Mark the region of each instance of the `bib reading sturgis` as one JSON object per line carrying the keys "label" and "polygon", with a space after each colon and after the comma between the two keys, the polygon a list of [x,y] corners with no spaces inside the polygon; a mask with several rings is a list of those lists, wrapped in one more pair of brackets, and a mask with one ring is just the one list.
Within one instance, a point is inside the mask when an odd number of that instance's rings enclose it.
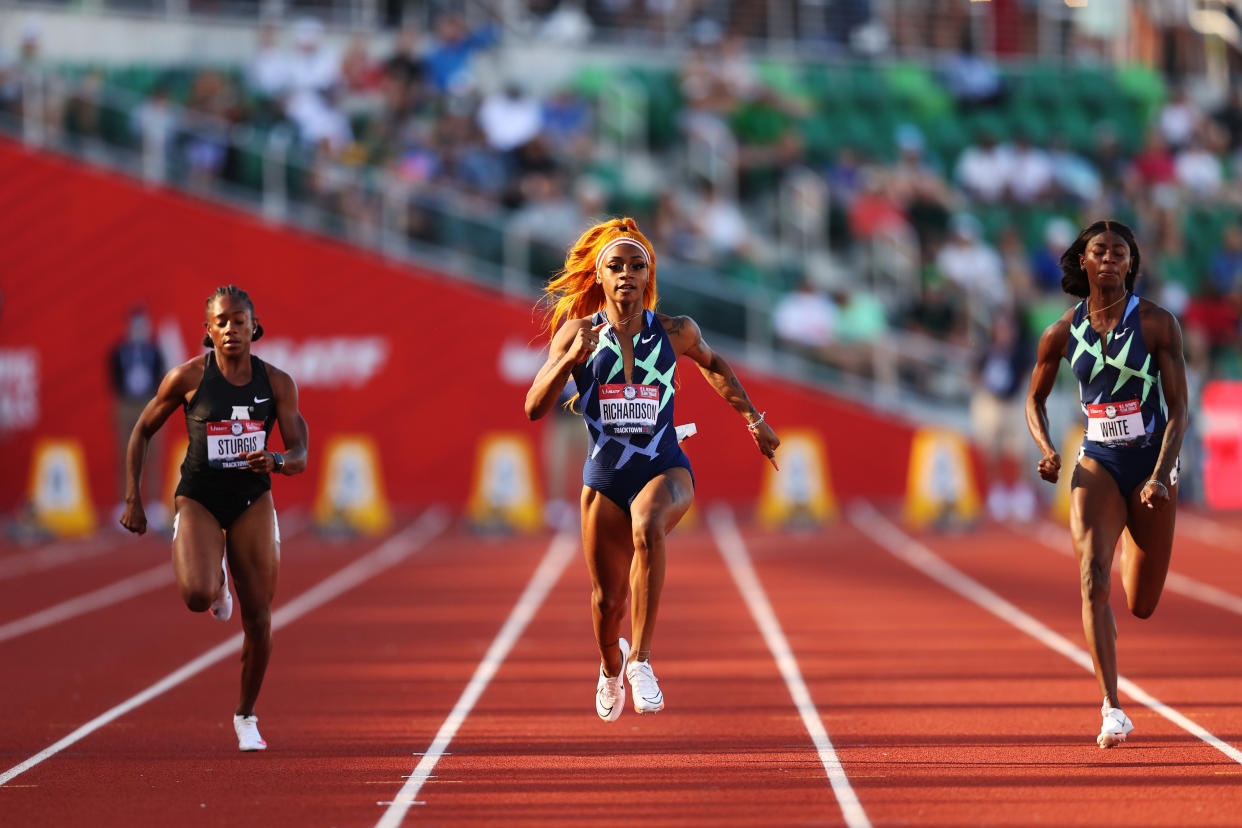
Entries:
{"label": "bib reading sturgis", "polygon": [[1168,417],[1159,382],[1159,373],[1143,337],[1140,322],[1139,297],[1130,294],[1123,315],[1116,326],[1103,340],[1091,326],[1084,301],[1077,306],[1073,315],[1066,357],[1079,382],[1086,439],[1099,444],[1146,446],[1161,438]]}
{"label": "bib reading sturgis", "polygon": [[[674,377],[676,358],[667,335],[654,312],[646,310],[643,329],[632,339],[634,360],[631,382],[626,382],[620,342],[613,328],[605,329],[594,352],[588,360],[574,369],[573,376],[579,392],[590,439],[590,459],[608,468],[623,468],[636,457],[651,460],[677,447],[673,418]],[[591,317],[590,326],[607,321],[602,310]]]}
{"label": "bib reading sturgis", "polygon": [[215,478],[224,481],[238,474],[258,476],[248,469],[245,454],[266,449],[276,417],[276,408],[265,364],[255,356],[251,355],[251,381],[244,386],[233,385],[226,380],[217,366],[213,351],[205,355],[206,362],[203,376],[194,396],[185,406],[186,425],[189,442],[186,457],[182,465],[182,476]]}

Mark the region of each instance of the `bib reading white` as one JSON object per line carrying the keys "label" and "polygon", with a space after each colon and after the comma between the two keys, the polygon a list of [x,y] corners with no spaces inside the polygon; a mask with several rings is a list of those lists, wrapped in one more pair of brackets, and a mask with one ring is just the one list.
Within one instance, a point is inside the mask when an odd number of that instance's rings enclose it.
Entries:
{"label": "bib reading white", "polygon": [[603,432],[610,436],[635,435],[650,435],[654,433],[659,410],[660,390],[658,386],[634,384],[607,384],[600,386],[599,398],[600,404],[600,421]]}
{"label": "bib reading white", "polygon": [[1090,404],[1086,405],[1088,418],[1087,427],[1087,439],[1099,443],[1128,442],[1142,438],[1145,434],[1145,429],[1138,399],[1106,403]]}
{"label": "bib reading white", "polygon": [[242,468],[248,466],[245,455],[251,452],[265,450],[266,434],[262,421],[238,419],[232,420],[206,423],[207,456],[210,467],[218,469],[229,469]]}

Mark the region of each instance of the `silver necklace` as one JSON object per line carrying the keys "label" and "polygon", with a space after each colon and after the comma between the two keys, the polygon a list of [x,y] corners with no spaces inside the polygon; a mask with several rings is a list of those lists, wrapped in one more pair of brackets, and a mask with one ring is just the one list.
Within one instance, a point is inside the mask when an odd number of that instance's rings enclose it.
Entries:
{"label": "silver necklace", "polygon": [[644,313],[645,308],[640,310],[616,322],[611,322],[608,318],[606,310],[604,312],[606,321],[607,321],[610,328],[618,329],[623,326],[629,321]]}

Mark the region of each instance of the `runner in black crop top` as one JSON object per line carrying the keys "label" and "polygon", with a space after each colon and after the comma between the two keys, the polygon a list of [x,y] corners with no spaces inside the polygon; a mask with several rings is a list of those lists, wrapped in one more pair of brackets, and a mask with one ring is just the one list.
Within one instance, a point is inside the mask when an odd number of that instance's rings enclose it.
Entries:
{"label": "runner in black crop top", "polygon": [[[254,708],[271,652],[270,618],[279,565],[279,530],[270,490],[272,473],[296,474],[306,470],[309,429],[299,410],[296,384],[288,374],[250,355],[251,343],[262,335],[252,302],[245,292],[231,285],[219,288],[207,301],[204,344],[213,350],[176,367],[165,376],[154,398],[147,404],[131,435],[126,458],[126,502],[121,524],[140,535],[148,528],[141,496],[141,475],[151,437],[178,407],[184,407],[190,442],[176,493],[173,538],[174,569],[183,600],[192,612],[210,611],[218,620],[227,621],[233,608],[227,573],[232,570],[243,622],[242,691],[232,719],[240,751],[265,750],[266,744],[259,734]],[[270,442],[274,425],[278,423],[284,451],[273,451]]]}

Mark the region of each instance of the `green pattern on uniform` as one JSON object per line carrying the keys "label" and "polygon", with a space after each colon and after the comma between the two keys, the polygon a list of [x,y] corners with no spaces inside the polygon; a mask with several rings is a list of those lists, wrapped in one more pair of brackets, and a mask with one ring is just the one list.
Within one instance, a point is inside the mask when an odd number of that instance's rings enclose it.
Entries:
{"label": "green pattern on uniform", "polygon": [[1094,356],[1096,360],[1089,377],[1092,381],[1105,366],[1105,358],[1102,351],[1102,340],[1092,344],[1086,341],[1085,332],[1090,326],[1089,318],[1084,318],[1081,324],[1076,328],[1071,324],[1070,332],[1077,345],[1069,361],[1070,365],[1075,365],[1080,355],[1085,352]]}
{"label": "green pattern on uniform", "polygon": [[[655,365],[661,351],[664,339],[660,338],[646,359],[635,361],[634,367],[643,369],[647,372],[641,383],[645,385],[658,384],[668,389],[668,393],[662,393],[659,408],[660,412],[673,397],[673,376],[676,366],[675,360],[670,366],[666,372],[661,373]],[[634,344],[636,349],[640,334],[634,336]]]}
{"label": "green pattern on uniform", "polygon": [[1155,383],[1155,377],[1148,372],[1151,362],[1151,354],[1147,355],[1142,367],[1136,370],[1131,368],[1126,364],[1128,353],[1135,337],[1130,336],[1116,357],[1105,357],[1105,362],[1110,366],[1118,369],[1118,377],[1111,393],[1115,393],[1132,377],[1143,380],[1143,390],[1141,402],[1145,403],[1149,394]]}

